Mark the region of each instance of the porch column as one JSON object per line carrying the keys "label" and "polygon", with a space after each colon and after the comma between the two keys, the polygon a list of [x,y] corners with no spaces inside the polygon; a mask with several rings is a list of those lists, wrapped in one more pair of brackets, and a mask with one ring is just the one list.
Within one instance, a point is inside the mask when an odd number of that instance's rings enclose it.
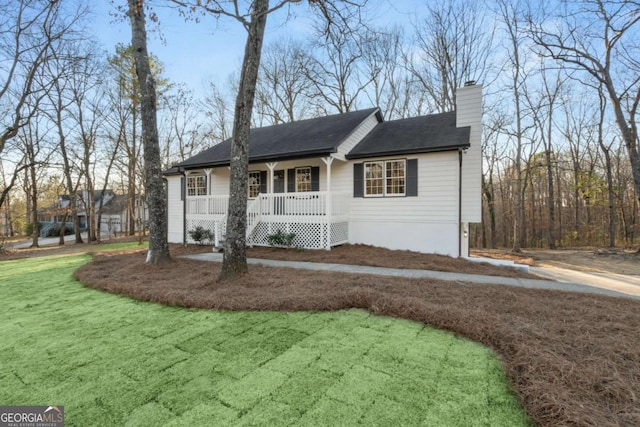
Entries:
{"label": "porch column", "polygon": [[326,166],[326,188],[325,195],[326,199],[325,203],[326,211],[326,240],[325,249],[330,251],[331,247],[331,236],[332,214],[332,203],[331,180],[331,166],[333,162],[334,158],[332,157],[327,157],[322,159]]}
{"label": "porch column", "polygon": [[211,185],[211,180],[210,176],[212,172],[212,169],[210,168],[206,168],[208,169],[204,169],[204,170],[206,177],[206,196],[211,195],[211,189],[210,191]]}
{"label": "porch column", "polygon": [[268,166],[269,172],[269,184],[268,193],[274,193],[274,171],[277,165],[277,162],[273,162],[271,163],[266,163],[267,168]]}

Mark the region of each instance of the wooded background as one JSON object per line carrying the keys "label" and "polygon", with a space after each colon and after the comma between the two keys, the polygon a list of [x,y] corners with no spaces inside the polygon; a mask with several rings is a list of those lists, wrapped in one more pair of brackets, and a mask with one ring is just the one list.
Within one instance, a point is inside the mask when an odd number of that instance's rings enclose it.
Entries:
{"label": "wooded background", "polygon": [[[252,121],[256,127],[379,106],[386,120],[454,110],[456,90],[470,80],[484,85],[483,178],[484,223],[472,228],[471,244],[478,247],[529,247],[638,245],[638,187],[640,180],[637,122],[640,97],[640,2],[628,1],[527,2],[514,0],[478,1],[445,0],[418,4],[420,13],[408,17],[404,26],[384,26],[376,15],[376,2],[361,3],[357,19],[369,25],[343,25],[343,31],[325,32],[326,20],[305,16],[311,24],[305,34],[268,42],[264,45]],[[58,195],[111,189],[127,196],[130,213],[126,233],[135,231],[135,200],[145,192],[141,148],[140,103],[131,48],[125,45],[100,47],[86,21],[93,4],[82,0],[0,0],[0,234],[7,236],[32,230],[37,210],[54,205]],[[234,100],[238,90],[239,72],[231,73],[225,81],[210,81],[204,90],[171,82],[163,73],[163,59],[152,56],[152,68],[158,92],[159,133],[163,166],[167,167],[231,136]],[[303,5],[291,4],[278,11],[282,25],[289,25],[304,15]],[[168,8],[177,15],[181,9],[175,2],[153,1],[148,16],[154,21],[154,10]],[[211,25],[210,21],[186,19],[182,25]],[[159,23],[157,29],[168,40],[172,34]],[[93,229],[89,239],[100,238]],[[343,8],[354,6],[345,0]]]}

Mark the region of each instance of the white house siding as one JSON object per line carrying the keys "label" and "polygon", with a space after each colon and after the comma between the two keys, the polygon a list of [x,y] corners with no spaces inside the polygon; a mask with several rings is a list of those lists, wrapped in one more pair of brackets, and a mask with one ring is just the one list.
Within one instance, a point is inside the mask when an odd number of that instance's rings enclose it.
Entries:
{"label": "white house siding", "polygon": [[181,176],[177,175],[166,176],[167,180],[168,206],[168,241],[171,243],[183,243],[183,203],[181,200]]}
{"label": "white house siding", "polygon": [[463,156],[462,183],[462,223],[481,223],[481,194],[482,154],[481,150],[482,110],[482,85],[475,85],[457,89],[457,127],[471,126],[470,139],[470,147]]}
{"label": "white house siding", "polygon": [[[376,198],[356,197],[351,199],[351,219],[349,223],[349,242],[356,244],[366,244],[394,249],[411,250],[428,253],[438,253],[458,257],[458,157],[457,151],[406,156],[407,159],[418,158],[418,197],[380,197]],[[332,190],[337,191],[349,191],[353,194],[353,165],[361,160],[338,165],[334,170]],[[396,159],[401,157],[389,157],[375,160]]]}
{"label": "white house siding", "polygon": [[357,127],[338,147],[337,152],[339,155],[344,156],[350,152],[378,123],[378,120],[376,116],[376,112],[374,112]]}
{"label": "white house siding", "polygon": [[[213,168],[210,177],[210,188],[208,191],[208,195],[225,195],[229,194],[229,190],[230,172],[229,167],[223,167]],[[249,170],[251,171],[255,170],[250,167]]]}

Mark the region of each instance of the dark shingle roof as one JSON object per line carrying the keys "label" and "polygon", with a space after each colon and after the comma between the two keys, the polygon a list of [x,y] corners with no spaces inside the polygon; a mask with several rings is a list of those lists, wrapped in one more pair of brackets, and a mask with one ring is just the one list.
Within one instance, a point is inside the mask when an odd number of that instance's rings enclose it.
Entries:
{"label": "dark shingle roof", "polygon": [[[378,108],[356,111],[260,128],[252,129],[250,134],[249,153],[249,162],[259,162],[291,159],[314,156],[323,156],[336,152],[337,148],[366,118],[375,113],[380,121],[382,120]],[[221,166],[230,164],[231,139],[228,139],[182,162],[172,165],[175,167],[194,168],[208,166]]]}
{"label": "dark shingle roof", "polygon": [[456,128],[456,112],[448,112],[425,116],[391,121],[380,123],[345,157],[349,159],[359,159],[369,157],[397,155],[411,154],[452,150],[469,147],[470,127]]}
{"label": "dark shingle roof", "polygon": [[173,175],[180,175],[181,173],[179,168],[177,167],[170,167],[162,172],[162,173],[164,176]]}
{"label": "dark shingle roof", "polygon": [[102,213],[107,214],[118,214],[122,212],[127,208],[128,202],[128,197],[125,195],[114,195],[114,197],[109,200],[102,208]]}

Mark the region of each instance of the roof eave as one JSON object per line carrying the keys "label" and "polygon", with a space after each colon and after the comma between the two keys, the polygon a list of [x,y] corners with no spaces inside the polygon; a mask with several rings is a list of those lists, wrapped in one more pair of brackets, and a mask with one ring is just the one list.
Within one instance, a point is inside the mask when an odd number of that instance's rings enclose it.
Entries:
{"label": "roof eave", "polygon": [[456,151],[460,149],[465,149],[470,147],[469,142],[464,144],[461,144],[437,147],[425,147],[421,149],[411,149],[387,151],[373,152],[357,154],[347,154],[346,158],[349,160],[355,160],[367,158],[372,158],[394,156],[402,155],[421,154],[449,151]]}
{"label": "roof eave", "polygon": [[[333,147],[328,149],[317,150],[301,151],[294,153],[282,155],[282,154],[259,156],[249,158],[249,164],[270,162],[274,162],[295,160],[313,157],[327,157],[335,153],[337,148]],[[193,163],[195,164],[179,166],[186,170],[199,169],[207,167],[219,167],[230,166],[230,160],[223,160],[225,161]]]}

